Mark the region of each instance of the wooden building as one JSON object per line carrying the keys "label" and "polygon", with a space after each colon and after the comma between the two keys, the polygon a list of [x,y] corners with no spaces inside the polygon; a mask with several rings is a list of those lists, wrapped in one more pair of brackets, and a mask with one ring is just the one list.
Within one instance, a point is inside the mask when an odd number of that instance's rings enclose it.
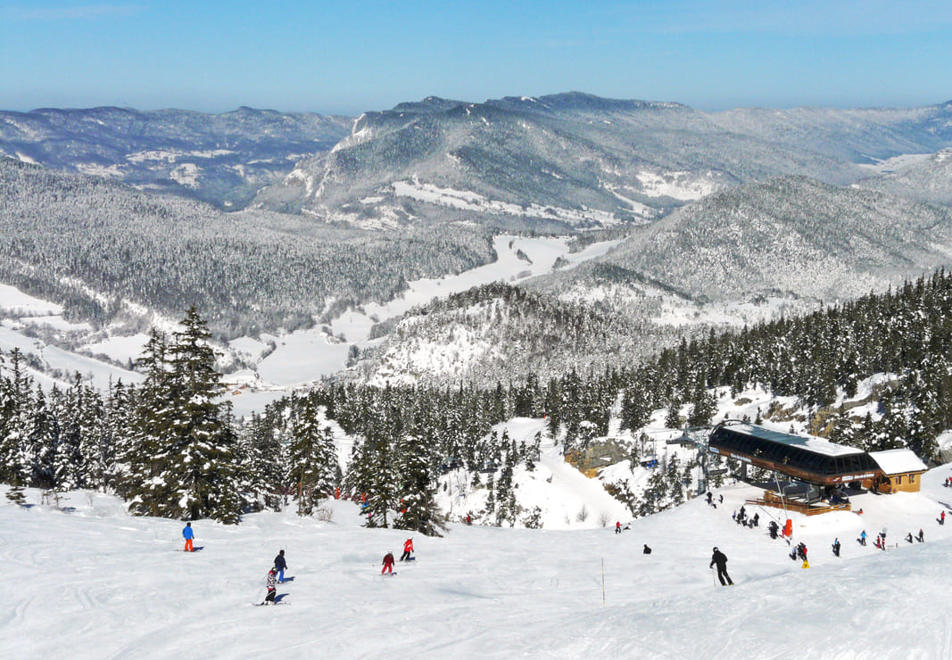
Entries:
{"label": "wooden building", "polygon": [[870,489],[885,493],[908,492],[919,492],[921,485],[921,476],[928,468],[918,457],[914,452],[908,449],[894,449],[868,453],[878,466],[881,474],[874,478],[864,482],[864,486]]}
{"label": "wooden building", "polygon": [[716,426],[709,437],[709,449],[723,456],[785,475],[799,481],[818,486],[832,486],[875,479],[880,473],[880,468],[868,453],[859,449],[833,443],[819,437],[788,434],[741,422],[727,422]]}

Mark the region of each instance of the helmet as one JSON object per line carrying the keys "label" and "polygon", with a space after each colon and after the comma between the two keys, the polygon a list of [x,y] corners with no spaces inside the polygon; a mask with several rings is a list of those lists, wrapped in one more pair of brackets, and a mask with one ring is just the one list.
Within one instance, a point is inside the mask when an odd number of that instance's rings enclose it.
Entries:
{"label": "helmet", "polygon": [[713,548],[713,552],[718,552],[718,548],[716,546]]}

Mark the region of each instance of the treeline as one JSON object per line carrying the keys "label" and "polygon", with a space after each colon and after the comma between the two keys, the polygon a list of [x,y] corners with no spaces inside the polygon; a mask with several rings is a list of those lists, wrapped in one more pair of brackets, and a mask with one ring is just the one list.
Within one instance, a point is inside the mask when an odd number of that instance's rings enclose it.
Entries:
{"label": "treeline", "polygon": [[[25,484],[57,490],[81,487],[111,489],[128,500],[135,513],[184,518],[211,517],[235,523],[242,512],[264,507],[278,508],[291,496],[304,516],[336,487],[367,501],[369,525],[395,525],[437,534],[442,519],[434,501],[440,473],[461,467],[493,484],[492,512],[482,512],[484,520],[511,521],[520,513],[510,483],[500,489],[501,469],[538,460],[538,447],[519,445],[491,432],[494,425],[515,417],[546,417],[548,432],[569,451],[579,450],[609,432],[609,421],[619,405],[622,426],[637,432],[657,408],[668,408],[668,426],[711,424],[716,407],[712,388],[729,387],[735,394],[757,384],[780,396],[797,396],[814,412],[832,412],[831,439],[873,450],[908,446],[928,461],[936,456],[936,436],[952,424],[952,277],[942,271],[897,289],[800,318],[786,319],[683,343],[642,365],[582,373],[573,371],[543,383],[531,373],[525,382],[490,387],[374,387],[332,382],[303,395],[278,400],[245,424],[238,424],[220,398],[221,386],[205,324],[193,309],[170,338],[155,331],[139,364],[146,381],[137,388],[118,384],[102,395],[78,380],[65,390],[46,393],[27,376],[18,352],[6,356],[0,370],[0,479],[21,489]],[[879,416],[854,417],[844,408],[832,408],[840,392],[855,396],[860,380],[877,373],[893,374],[889,385],[878,394]],[[328,419],[356,440],[346,471],[340,472]]]}

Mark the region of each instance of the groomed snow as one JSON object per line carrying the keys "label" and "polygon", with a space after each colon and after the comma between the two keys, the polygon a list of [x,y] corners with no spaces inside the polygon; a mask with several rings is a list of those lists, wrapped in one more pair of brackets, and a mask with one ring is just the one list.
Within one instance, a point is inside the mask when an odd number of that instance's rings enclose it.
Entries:
{"label": "groomed snow", "polygon": [[[28,491],[31,509],[0,502],[0,561],[6,568],[4,605],[0,606],[0,656],[14,658],[188,657],[543,658],[948,658],[952,652],[952,621],[948,616],[950,531],[934,521],[949,490],[938,484],[951,472],[948,465],[926,474],[924,493],[863,497],[864,516],[848,513],[794,519],[794,540],[807,543],[811,569],[789,559],[787,543],[732,523],[730,514],[754,489],[725,489],[725,503],[714,510],[698,498],[675,510],[633,522],[630,530],[616,536],[610,529],[559,531],[452,526],[444,538],[413,537],[418,561],[398,565],[396,577],[379,577],[382,554],[400,549],[407,532],[363,529],[355,505],[332,501],[333,522],[325,523],[287,513],[251,514],[237,528],[195,521],[197,554],[181,553],[181,521],[129,517],[114,497],[76,492],[64,504],[75,508],[67,513],[38,503],[39,492]],[[251,607],[262,599],[264,574],[281,548],[286,549],[291,581],[278,586],[285,607]],[[725,552],[736,587],[721,588],[708,566],[713,545]],[[887,552],[853,541],[862,528],[872,537],[887,526]],[[925,529],[925,543],[907,544],[903,536]],[[843,544],[842,558],[833,557],[829,546],[836,535]],[[764,526],[774,510],[758,509]],[[646,542],[654,553],[641,553]]]}

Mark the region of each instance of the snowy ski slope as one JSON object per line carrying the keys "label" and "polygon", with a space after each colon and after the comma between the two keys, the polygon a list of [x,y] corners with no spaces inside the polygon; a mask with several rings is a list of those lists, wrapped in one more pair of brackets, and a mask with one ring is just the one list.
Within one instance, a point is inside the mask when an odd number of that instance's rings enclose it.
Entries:
{"label": "snowy ski slope", "polygon": [[[330,524],[275,512],[250,515],[236,528],[200,521],[194,524],[201,553],[182,554],[179,521],[129,517],[115,498],[97,494],[73,493],[69,513],[38,504],[28,509],[0,503],[0,556],[6,589],[0,612],[0,658],[338,657],[343,658],[445,657],[670,658],[948,658],[952,652],[952,622],[948,617],[950,531],[933,520],[952,493],[941,485],[951,466],[929,472],[922,494],[856,497],[865,514],[840,513],[810,519],[794,516],[795,538],[809,545],[811,569],[788,559],[786,543],[732,523],[730,514],[754,489],[724,489],[725,503],[715,511],[698,498],[679,508],[635,522],[620,536],[607,529],[560,531],[452,526],[445,538],[414,537],[419,561],[397,566],[398,576],[379,577],[382,554],[400,549],[405,532],[362,529],[354,505],[336,501]],[[278,587],[288,606],[251,607],[263,597],[263,577],[279,548],[286,548],[292,581]],[[735,587],[716,587],[708,565],[713,544],[726,552]],[[888,527],[888,552],[858,546],[853,539],[864,527],[871,536]],[[901,537],[924,528],[926,543],[909,545]],[[828,548],[836,534],[843,542],[842,558],[836,559]],[[605,600],[603,605],[601,562],[605,562]],[[640,553],[644,542],[655,550],[649,557]]]}

